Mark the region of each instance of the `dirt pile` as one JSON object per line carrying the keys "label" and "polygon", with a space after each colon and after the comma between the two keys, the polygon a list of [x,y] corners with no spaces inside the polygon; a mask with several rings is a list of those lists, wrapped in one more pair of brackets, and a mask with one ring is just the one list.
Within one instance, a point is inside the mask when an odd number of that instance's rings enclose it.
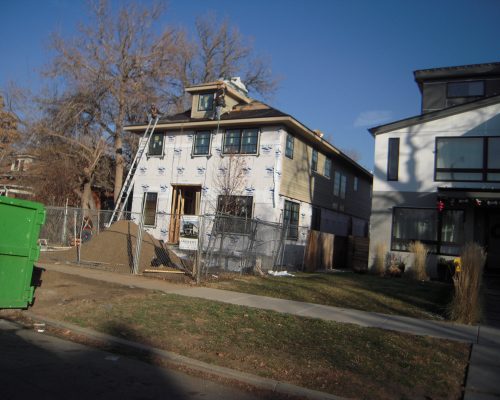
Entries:
{"label": "dirt pile", "polygon": [[[134,223],[130,221],[118,221],[105,230],[93,236],[91,240],[83,244],[80,251],[80,260],[85,263],[91,263],[100,264],[106,268],[114,271],[130,273],[133,268],[133,262],[137,240],[138,226]],[[154,267],[182,268],[182,263],[179,257],[165,246],[162,242],[156,239],[146,232],[143,232],[142,239],[141,253],[139,264],[139,272]],[[76,262],[77,258],[77,247],[65,251],[47,252],[42,252],[40,256],[39,262],[43,264],[43,262]]]}

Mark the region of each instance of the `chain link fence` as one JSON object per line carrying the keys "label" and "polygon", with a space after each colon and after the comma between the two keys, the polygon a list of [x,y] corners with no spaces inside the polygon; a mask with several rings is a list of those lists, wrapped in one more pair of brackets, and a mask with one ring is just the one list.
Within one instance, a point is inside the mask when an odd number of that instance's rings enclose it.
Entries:
{"label": "chain link fence", "polygon": [[47,207],[47,218],[40,234],[41,254],[40,263],[70,264],[103,269],[116,272],[143,274],[154,274],[162,276],[187,275],[199,281],[219,272],[248,273],[262,273],[267,270],[298,269],[302,268],[308,228],[291,226],[254,219],[248,219],[225,215],[177,216],[161,213],[154,215],[143,215],[139,213],[123,213],[119,221],[110,224],[112,211],[96,211],[59,207]]}

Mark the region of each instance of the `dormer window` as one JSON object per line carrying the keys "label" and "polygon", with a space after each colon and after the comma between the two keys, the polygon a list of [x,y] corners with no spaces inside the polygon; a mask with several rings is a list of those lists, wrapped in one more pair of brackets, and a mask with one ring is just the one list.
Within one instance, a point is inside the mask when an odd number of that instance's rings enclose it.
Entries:
{"label": "dormer window", "polygon": [[207,93],[205,94],[200,94],[199,97],[198,107],[198,111],[209,111],[213,110],[214,100],[214,93]]}
{"label": "dormer window", "polygon": [[484,81],[462,81],[460,82],[448,82],[447,87],[447,98],[466,97],[479,97],[484,96]]}

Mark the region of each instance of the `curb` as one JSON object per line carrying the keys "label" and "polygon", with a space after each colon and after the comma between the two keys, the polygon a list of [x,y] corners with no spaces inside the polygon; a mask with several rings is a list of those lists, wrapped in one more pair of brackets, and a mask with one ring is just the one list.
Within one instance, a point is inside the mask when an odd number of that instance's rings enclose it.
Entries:
{"label": "curb", "polygon": [[169,362],[177,365],[187,367],[193,370],[218,376],[219,377],[238,381],[255,387],[261,389],[284,395],[298,396],[313,400],[345,400],[346,398],[341,397],[327,393],[305,388],[288,383],[261,377],[251,374],[207,363],[153,347],[102,333],[87,328],[83,328],[73,324],[63,322],[35,314],[29,311],[23,311],[23,314],[36,321],[39,321],[51,326],[62,329],[66,329],[90,338],[101,340],[150,353],[160,357]]}

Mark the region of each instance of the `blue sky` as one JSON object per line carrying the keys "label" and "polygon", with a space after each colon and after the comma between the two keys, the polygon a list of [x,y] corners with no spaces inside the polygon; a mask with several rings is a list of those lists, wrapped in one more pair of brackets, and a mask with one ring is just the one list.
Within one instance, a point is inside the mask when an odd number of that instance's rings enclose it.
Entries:
{"label": "blue sky", "polygon": [[[219,17],[227,17],[246,36],[252,38],[256,51],[269,58],[273,72],[281,78],[279,89],[268,102],[275,107],[293,116],[311,128],[322,130],[328,140],[343,150],[355,150],[360,156],[360,163],[371,171],[373,164],[373,140],[367,131],[369,127],[418,114],[420,110],[420,95],[412,74],[416,69],[500,61],[500,0],[378,0],[327,1],[269,0],[236,1],[232,0],[170,0],[163,24],[180,24],[192,29],[196,16],[212,11]],[[86,19],[86,2],[77,0],[0,0],[0,88],[10,81],[36,89],[40,87],[38,72],[48,60],[47,42],[50,32],[58,31],[67,37],[73,36],[77,23]]]}

